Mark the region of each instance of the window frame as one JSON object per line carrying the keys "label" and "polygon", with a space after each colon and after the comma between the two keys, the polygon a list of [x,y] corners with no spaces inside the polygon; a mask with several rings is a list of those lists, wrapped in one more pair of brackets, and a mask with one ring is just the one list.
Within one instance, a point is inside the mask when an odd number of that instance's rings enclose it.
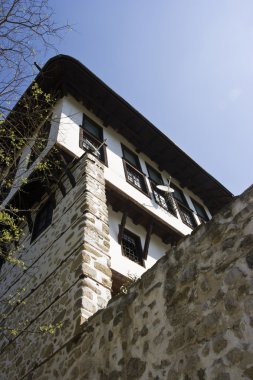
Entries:
{"label": "window frame", "polygon": [[[131,231],[126,228],[124,228],[122,233],[121,242],[120,240],[121,250],[122,256],[123,256],[135,263],[144,267],[145,267],[142,244],[141,245],[141,240],[140,236],[137,235]],[[125,253],[123,245],[124,236],[125,234],[135,241],[136,246],[138,251],[136,252],[138,253],[134,255],[138,258],[138,260],[134,260],[132,259]]]}
{"label": "window frame", "polygon": [[[122,158],[126,181],[135,188],[147,196],[150,197],[150,195],[147,184],[146,179],[146,175],[142,172],[139,157],[133,152],[122,144],[121,143],[122,153],[123,154]],[[132,154],[135,159],[136,163],[136,165],[134,165],[126,158],[124,154],[126,152]],[[139,180],[140,182],[140,186],[136,185],[134,182],[129,179],[129,174],[135,175]]]}
{"label": "window frame", "polygon": [[[148,177],[150,181],[156,183],[158,185],[164,185],[164,183],[161,173],[157,170],[152,167],[152,166],[147,163],[145,163],[147,168],[148,173]],[[156,175],[158,175],[159,178],[160,176],[160,182],[158,182],[154,179],[153,179],[151,174],[152,170]]]}
{"label": "window frame", "polygon": [[[35,240],[51,225],[53,218],[53,211],[55,207],[55,197],[53,196],[49,198],[40,206],[40,207],[35,217],[32,230],[31,243]],[[42,224],[41,226],[41,222],[43,222]]]}
{"label": "window frame", "polygon": [[[189,207],[187,200],[183,191],[177,186],[173,183],[170,184],[171,188],[177,191],[181,196],[182,200],[179,200],[179,199],[175,197],[174,192],[172,194],[173,197],[175,202],[176,202],[177,208],[179,212],[182,222],[192,229],[196,228],[197,226],[197,224],[193,214],[193,212]],[[190,219],[190,224],[187,220],[187,215]]]}
{"label": "window frame", "polygon": [[[164,185],[164,182],[161,173],[150,165],[146,163],[145,162],[149,176],[149,180],[152,191],[153,196],[155,203],[161,207],[166,211],[177,218],[177,213],[174,206],[170,201],[168,197],[168,199],[166,199],[165,193],[158,189],[156,185]],[[151,171],[152,171],[157,174],[158,179],[160,176],[160,183],[159,183],[152,178]],[[162,201],[157,201],[161,198],[162,199],[163,198],[166,205],[166,208],[164,205]]]}
{"label": "window frame", "polygon": [[[210,219],[203,205],[202,205],[197,201],[195,199],[191,198],[191,201],[197,216],[198,216],[200,223],[207,223]],[[203,212],[204,217],[199,213],[198,208]],[[197,208],[195,206],[196,204]]]}
{"label": "window frame", "polygon": [[[121,144],[122,152],[124,161],[125,161],[133,167],[143,174],[142,171],[139,158],[138,155],[131,151],[132,150],[128,148],[123,144]],[[125,151],[126,152],[134,157],[135,162],[135,166],[130,160],[129,161],[125,155]]]}
{"label": "window frame", "polygon": [[[99,161],[108,166],[106,147],[106,144],[104,143],[99,150],[99,151],[101,158],[96,155],[90,146],[90,148],[85,148],[84,146],[85,140],[88,140],[93,146],[98,147],[104,142],[104,139],[103,128],[95,122],[85,114],[83,114],[83,116],[82,125],[80,125],[79,146],[83,151],[88,152],[92,154],[96,157],[97,157]],[[99,138],[93,134],[89,130],[85,128],[85,122],[86,120],[98,130],[100,136]]]}

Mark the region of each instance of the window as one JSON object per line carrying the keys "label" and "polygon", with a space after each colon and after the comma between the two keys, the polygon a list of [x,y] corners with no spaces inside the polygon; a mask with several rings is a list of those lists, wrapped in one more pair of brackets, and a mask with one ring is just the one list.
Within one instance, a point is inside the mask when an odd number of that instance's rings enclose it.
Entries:
{"label": "window", "polygon": [[164,184],[161,174],[156,170],[152,168],[152,167],[147,164],[146,164],[149,175],[150,180],[154,182],[159,185],[159,184],[162,185]]}
{"label": "window", "polygon": [[167,211],[174,215],[174,216],[178,216],[176,214],[174,203],[172,198],[170,194],[162,191],[157,188],[157,185],[163,185],[164,183],[161,174],[153,168],[147,164],[146,164],[149,175],[149,178],[154,198],[156,203]]}
{"label": "window", "polygon": [[209,218],[203,206],[191,198],[191,200],[198,216],[200,220],[201,224],[202,222],[206,223],[205,222],[209,221]]}
{"label": "window", "polygon": [[122,145],[123,159],[125,174],[127,182],[129,183],[139,190],[148,195],[148,191],[146,183],[145,176],[141,171],[141,168],[139,160],[137,155],[130,151],[129,149]]}
{"label": "window", "polygon": [[122,236],[121,244],[122,250],[122,254],[131,260],[141,265],[145,265],[143,263],[143,255],[140,238],[136,235],[129,231],[125,229],[124,230]]}
{"label": "window", "polygon": [[141,171],[141,168],[138,156],[134,153],[132,152],[127,148],[123,146],[122,147],[123,155],[124,159],[134,167],[140,171]]}
{"label": "window", "polygon": [[88,151],[95,155],[99,160],[106,164],[107,164],[106,149],[103,138],[103,129],[91,120],[85,115],[83,115],[83,120],[82,125],[80,131],[80,147],[86,151]]}
{"label": "window", "polygon": [[196,227],[196,222],[193,215],[192,211],[189,208],[188,204],[184,195],[183,191],[181,190],[173,184],[171,186],[174,190],[173,194],[172,192],[173,197],[176,202],[179,213],[181,218],[183,222],[184,223],[193,229]]}
{"label": "window", "polygon": [[37,238],[51,223],[52,222],[53,210],[55,205],[55,201],[54,198],[50,198],[41,208],[38,212],[35,219],[32,235],[31,242]]}

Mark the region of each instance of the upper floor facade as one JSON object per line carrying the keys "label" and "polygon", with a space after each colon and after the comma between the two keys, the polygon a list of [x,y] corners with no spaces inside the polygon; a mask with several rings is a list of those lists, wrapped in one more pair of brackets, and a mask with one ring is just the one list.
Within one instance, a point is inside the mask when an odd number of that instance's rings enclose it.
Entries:
{"label": "upper floor facade", "polygon": [[[49,61],[37,78],[39,85],[58,93],[57,100],[48,118],[41,123],[20,156],[13,187],[4,202],[8,203],[23,184],[25,178],[29,178],[37,166],[55,145],[71,159],[79,159],[87,152],[92,153],[104,166],[110,233],[110,252],[113,270],[127,276],[128,272],[139,275],[156,262],[167,249],[169,244],[174,244],[183,236],[189,234],[200,224],[209,220],[215,212],[231,199],[232,194],[200,167],[148,121],[76,60],[65,56],[58,56]],[[45,229],[49,227],[52,216],[46,214],[48,210],[53,214],[53,207],[46,207],[43,200],[37,214],[32,215],[31,244],[35,243]],[[43,130],[45,143],[39,147],[38,140]],[[41,226],[37,226],[41,217]]]}

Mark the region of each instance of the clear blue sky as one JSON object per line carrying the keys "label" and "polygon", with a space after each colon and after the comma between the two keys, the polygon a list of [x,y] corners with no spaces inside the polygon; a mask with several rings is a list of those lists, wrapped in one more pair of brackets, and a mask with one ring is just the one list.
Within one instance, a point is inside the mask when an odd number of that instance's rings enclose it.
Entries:
{"label": "clear blue sky", "polygon": [[59,53],[71,55],[79,60],[167,135],[182,149],[225,186],[236,195],[240,193],[253,182],[253,172],[252,168],[253,154],[253,0],[247,0],[89,0],[49,0],[55,11],[56,22],[72,24],[73,31],[67,33],[58,46]]}

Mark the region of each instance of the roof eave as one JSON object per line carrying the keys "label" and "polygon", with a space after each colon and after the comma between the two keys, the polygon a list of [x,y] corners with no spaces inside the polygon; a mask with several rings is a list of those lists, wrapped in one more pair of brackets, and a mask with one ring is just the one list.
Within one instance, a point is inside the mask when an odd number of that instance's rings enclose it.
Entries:
{"label": "roof eave", "polygon": [[[234,195],[228,190],[218,181],[208,173],[184,152],[172,141],[135,109],[76,59],[65,55],[59,55],[50,59],[41,70],[36,79],[40,85],[48,91],[54,91],[56,86],[59,94],[69,93],[89,108],[103,121],[105,125],[109,125],[131,141],[139,151],[141,151],[157,162],[161,170],[165,170],[177,179],[183,187],[187,187],[191,190],[203,200],[212,213],[216,213],[220,208],[230,202]],[[152,147],[149,145],[152,141]]]}

